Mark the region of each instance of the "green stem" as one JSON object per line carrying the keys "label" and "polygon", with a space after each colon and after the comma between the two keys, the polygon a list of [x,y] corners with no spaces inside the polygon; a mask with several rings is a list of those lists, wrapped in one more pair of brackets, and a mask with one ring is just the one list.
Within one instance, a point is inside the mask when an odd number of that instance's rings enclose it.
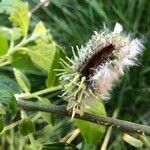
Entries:
{"label": "green stem", "polygon": [[9,125],[5,126],[3,130],[0,134],[1,136],[4,132],[5,134],[5,130],[6,131],[13,128],[18,125],[21,121],[21,120],[18,121],[13,123]]}
{"label": "green stem", "polygon": [[31,36],[31,37],[28,38],[28,40],[25,36],[20,43],[13,47],[11,45],[10,47],[7,54],[2,57],[0,61],[0,67],[2,67],[11,63],[10,59],[9,61],[10,56],[11,56],[15,53],[20,50],[25,50],[25,48],[23,48],[23,46],[32,41],[36,39],[35,38]]}
{"label": "green stem", "polygon": [[28,137],[32,146],[32,144],[35,145],[36,145],[36,142],[32,134],[30,134],[32,133],[28,134]]}
{"label": "green stem", "polygon": [[49,88],[42,90],[32,93],[26,93],[18,95],[17,94],[17,98],[22,99],[26,99],[37,98],[38,96],[50,93],[61,90],[62,88],[63,87],[59,85],[59,86]]}
{"label": "green stem", "polygon": [[[124,89],[126,85],[124,84],[123,84],[120,95],[119,96],[118,105],[116,109],[114,111],[112,117],[114,118],[118,118],[119,113],[123,102],[123,99],[122,98],[125,91],[124,90]],[[104,139],[101,147],[100,150],[106,150],[111,136],[112,131],[112,127],[109,127],[107,131]]]}
{"label": "green stem", "polygon": [[10,132],[10,136],[9,140],[10,150],[14,150],[14,140],[12,140],[14,137],[14,129],[11,129]]}
{"label": "green stem", "polygon": [[46,0],[44,1],[39,3],[30,11],[31,15],[41,8],[47,3],[48,3],[48,0]]}
{"label": "green stem", "polygon": [[[112,127],[109,127],[106,133],[104,140],[100,149],[101,150],[106,150],[107,148],[107,146],[109,142],[109,140],[111,136],[112,131]],[[112,116],[113,118],[117,118],[119,113],[119,109],[117,106],[117,108],[114,112]]]}
{"label": "green stem", "polygon": [[9,60],[2,62],[0,60],[0,67],[6,66],[7,65],[11,63],[11,60]]}

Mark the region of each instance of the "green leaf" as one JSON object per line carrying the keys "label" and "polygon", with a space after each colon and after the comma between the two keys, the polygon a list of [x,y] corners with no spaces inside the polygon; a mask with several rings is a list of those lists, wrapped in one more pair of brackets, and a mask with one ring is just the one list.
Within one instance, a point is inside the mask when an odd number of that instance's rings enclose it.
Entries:
{"label": "green leaf", "polygon": [[15,81],[16,80],[11,79],[10,77],[6,75],[1,73],[0,76],[0,88],[5,88],[7,90],[11,91],[13,93],[20,93],[21,91],[18,85]]}
{"label": "green leaf", "polygon": [[54,86],[58,85],[58,78],[56,77],[56,73],[55,69],[57,69],[61,68],[59,61],[60,58],[64,58],[65,56],[64,52],[60,48],[60,47],[53,42],[52,37],[48,30],[47,30],[42,22],[39,22],[36,26],[32,34],[32,36],[38,37],[35,41],[37,45],[38,46],[33,46],[29,48],[32,50],[28,51],[28,55],[29,55],[32,61],[35,65],[36,66],[49,76],[48,77],[46,81],[47,88],[48,87]]}
{"label": "green leaf", "polygon": [[21,33],[23,36],[27,35],[28,31],[29,23],[30,20],[28,8],[28,4],[27,3],[23,3],[17,6],[16,7],[11,13],[10,17],[9,18],[11,22],[20,27],[21,31]]}
{"label": "green leaf", "polygon": [[43,44],[45,45],[35,46],[30,47],[31,50],[28,51],[28,54],[30,57],[35,66],[37,67],[47,74],[48,74],[48,73],[50,70],[51,65],[53,61],[53,57],[55,53],[55,45],[53,44],[49,45]]}
{"label": "green leaf", "polygon": [[[39,22],[36,26],[33,32],[33,33],[32,37],[34,34],[35,37],[39,37],[35,40],[36,44],[42,44],[44,41],[44,43],[48,43],[49,42],[48,33],[47,35],[47,30],[44,25],[43,22]],[[52,41],[52,38],[51,39]]]}
{"label": "green leaf", "polygon": [[51,74],[52,78],[51,79],[54,83],[55,74],[53,69],[58,65],[55,64],[58,64],[60,54],[59,56],[59,50],[56,45],[57,44],[54,43],[50,44],[46,44],[34,46],[30,47],[30,50],[28,51],[27,52],[35,66],[41,70],[46,74]]}
{"label": "green leaf", "polygon": [[0,33],[0,56],[6,54],[8,49],[8,45],[7,40],[5,35]]}
{"label": "green leaf", "polygon": [[[96,145],[103,136],[105,132],[105,126],[101,125],[99,125],[85,121],[77,119],[76,118],[76,123],[81,132],[82,135],[85,141],[88,145]],[[100,116],[106,116],[106,113],[105,108],[101,100],[94,100],[96,101],[92,103],[88,109],[86,109],[86,112]]]}
{"label": "green leaf", "polygon": [[35,130],[35,126],[33,122],[27,119],[23,119],[19,126],[19,129],[20,133],[24,136],[28,135],[29,133],[33,133]]}
{"label": "green leaf", "polygon": [[0,102],[8,107],[7,111],[9,111],[14,114],[16,112],[17,108],[17,103],[15,98],[12,92],[13,91],[11,91],[7,88],[8,87],[1,84],[0,85]]}
{"label": "green leaf", "polygon": [[5,13],[3,12],[10,13],[11,13],[11,10],[15,8],[15,6],[19,4],[21,1],[19,0],[2,0],[0,4],[0,13]]}
{"label": "green leaf", "polygon": [[10,61],[12,61],[12,65],[17,68],[20,69],[29,71],[34,72],[32,71],[37,71],[36,67],[34,66],[30,58],[27,54],[19,52],[17,52],[12,56],[12,60]]}
{"label": "green leaf", "polygon": [[142,148],[143,144],[141,141],[128,134],[125,133],[123,136],[123,140],[127,142],[129,144],[137,148]]}
{"label": "green leaf", "polygon": [[4,127],[4,120],[3,116],[0,116],[0,133],[1,133]]}
{"label": "green leaf", "polygon": [[[7,111],[13,114],[16,113],[17,108],[17,104],[16,100],[14,96],[14,93],[18,93],[20,92],[19,88],[14,80],[10,79],[8,76],[1,74],[0,75],[0,103],[7,107],[6,111]],[[5,108],[4,106],[3,108]]]}
{"label": "green leaf", "polygon": [[4,35],[4,36],[7,38],[5,39],[12,40],[12,37],[14,41],[19,39],[21,37],[20,30],[20,29],[16,27],[17,28],[13,27],[15,28],[0,27],[0,33]]}
{"label": "green leaf", "polygon": [[14,68],[14,71],[15,77],[18,83],[21,88],[25,93],[29,93],[31,89],[31,85],[30,82],[23,72],[22,72],[19,70]]}
{"label": "green leaf", "polygon": [[14,25],[15,23],[15,25],[20,27],[20,32],[23,36],[27,35],[29,24],[30,19],[28,7],[28,4],[23,2],[19,0],[3,0],[0,4],[0,11],[1,9],[0,13],[3,13],[5,11],[10,15],[9,19]]}
{"label": "green leaf", "polygon": [[56,75],[58,72],[57,73],[55,69],[59,69],[62,68],[62,67],[59,62],[60,58],[63,59],[65,58],[65,54],[62,49],[61,49],[57,47],[56,46],[55,53],[53,56],[53,61],[51,65],[50,70],[48,74],[48,76],[46,82],[47,87],[50,87],[55,86],[59,84],[58,77]]}

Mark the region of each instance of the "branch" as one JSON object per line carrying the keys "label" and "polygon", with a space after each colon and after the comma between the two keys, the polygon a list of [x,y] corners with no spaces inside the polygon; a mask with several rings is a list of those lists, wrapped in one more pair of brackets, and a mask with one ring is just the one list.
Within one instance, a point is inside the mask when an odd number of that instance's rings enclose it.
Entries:
{"label": "branch", "polygon": [[31,15],[41,8],[45,5],[47,6],[49,4],[49,0],[44,0],[39,3],[30,11]]}
{"label": "branch", "polygon": [[[76,118],[87,121],[102,125],[109,126],[113,126],[111,127],[117,128],[125,132],[132,133],[136,133],[143,134],[149,136],[150,136],[150,127],[145,125],[141,125],[136,123],[134,123],[127,121],[117,119],[109,117],[100,116],[92,115],[94,114],[84,113],[84,115],[80,116],[79,114],[75,114],[74,118]],[[18,106],[22,109],[32,111],[40,111],[54,113],[60,115],[68,116],[71,117],[71,112],[66,110],[66,106],[47,105],[44,105],[40,103],[28,101],[19,100],[18,102]]]}

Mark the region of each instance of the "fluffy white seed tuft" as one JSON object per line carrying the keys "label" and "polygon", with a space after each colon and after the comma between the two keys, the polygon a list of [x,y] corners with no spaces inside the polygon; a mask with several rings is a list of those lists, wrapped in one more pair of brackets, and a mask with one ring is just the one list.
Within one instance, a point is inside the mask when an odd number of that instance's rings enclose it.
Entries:
{"label": "fluffy white seed tuft", "polygon": [[103,51],[106,47],[112,44],[114,47],[114,49],[110,57],[107,58],[95,68],[89,68],[94,71],[92,75],[89,75],[90,79],[90,82],[95,92],[99,94],[103,98],[108,97],[110,91],[113,85],[114,81],[118,80],[120,76],[124,73],[124,69],[130,66],[136,65],[137,57],[142,52],[144,47],[139,39],[132,39],[132,38],[129,34],[128,36],[123,33],[123,28],[121,24],[117,23],[116,24],[113,32],[111,32],[107,29],[103,31],[103,30],[98,33],[99,32],[93,32],[95,33],[86,45],[86,46],[79,49],[78,52],[78,58],[77,55],[75,60],[74,58],[74,62],[73,64],[77,71],[81,71],[83,66],[89,61],[93,55],[99,51]]}
{"label": "fluffy white seed tuft", "polygon": [[64,85],[64,92],[63,96],[68,102],[68,109],[73,109],[77,108],[81,109],[84,103],[84,101],[89,100],[91,95],[97,97],[104,99],[109,99],[109,93],[113,86],[115,81],[117,81],[122,74],[124,74],[124,69],[137,64],[137,56],[142,53],[144,47],[139,39],[133,39],[130,34],[128,35],[124,34],[122,25],[117,22],[112,33],[106,26],[103,31],[98,32],[94,32],[94,34],[88,43],[84,44],[87,46],[76,47],[77,51],[77,55],[72,48],[73,55],[73,59],[68,62],[72,63],[70,65],[64,62],[62,62],[64,69],[61,74],[60,78],[60,82]]}

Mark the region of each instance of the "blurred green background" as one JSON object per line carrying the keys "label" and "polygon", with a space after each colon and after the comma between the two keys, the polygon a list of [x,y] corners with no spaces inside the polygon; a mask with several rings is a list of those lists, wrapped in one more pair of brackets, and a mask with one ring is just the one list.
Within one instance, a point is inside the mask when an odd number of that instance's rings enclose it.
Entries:
{"label": "blurred green background", "polygon": [[[125,71],[125,74],[118,83],[117,83],[112,92],[112,99],[106,102],[105,103],[108,116],[112,116],[117,109],[117,118],[147,125],[150,125],[150,41],[150,1],[148,0],[51,0],[49,6],[41,9],[34,13],[30,29],[32,30],[39,20],[42,20],[46,26],[51,32],[54,39],[58,44],[64,48],[69,57],[71,57],[71,47],[84,45],[90,38],[94,31],[98,31],[102,28],[104,23],[112,29],[117,21],[122,24],[126,33],[132,33],[136,37],[142,39],[145,47],[143,54],[139,58],[140,61],[138,66],[133,67]],[[58,124],[50,132],[49,130],[47,134],[44,138],[48,140],[53,139],[52,141],[57,141],[59,135],[64,135],[67,129],[74,128],[68,119],[64,119],[63,121]],[[122,133],[117,130],[113,130],[109,144],[108,149],[112,150],[135,149],[128,144],[123,141],[121,137]],[[33,89],[41,89],[44,85],[44,77],[36,75],[29,75],[30,79],[33,84]],[[37,0],[26,0],[29,2],[30,10],[40,2]],[[1,16],[0,19],[1,24],[9,24],[5,17],[6,16]],[[75,140],[73,144],[77,146],[82,140],[81,136]],[[11,72],[4,71],[4,73],[8,74]]]}

